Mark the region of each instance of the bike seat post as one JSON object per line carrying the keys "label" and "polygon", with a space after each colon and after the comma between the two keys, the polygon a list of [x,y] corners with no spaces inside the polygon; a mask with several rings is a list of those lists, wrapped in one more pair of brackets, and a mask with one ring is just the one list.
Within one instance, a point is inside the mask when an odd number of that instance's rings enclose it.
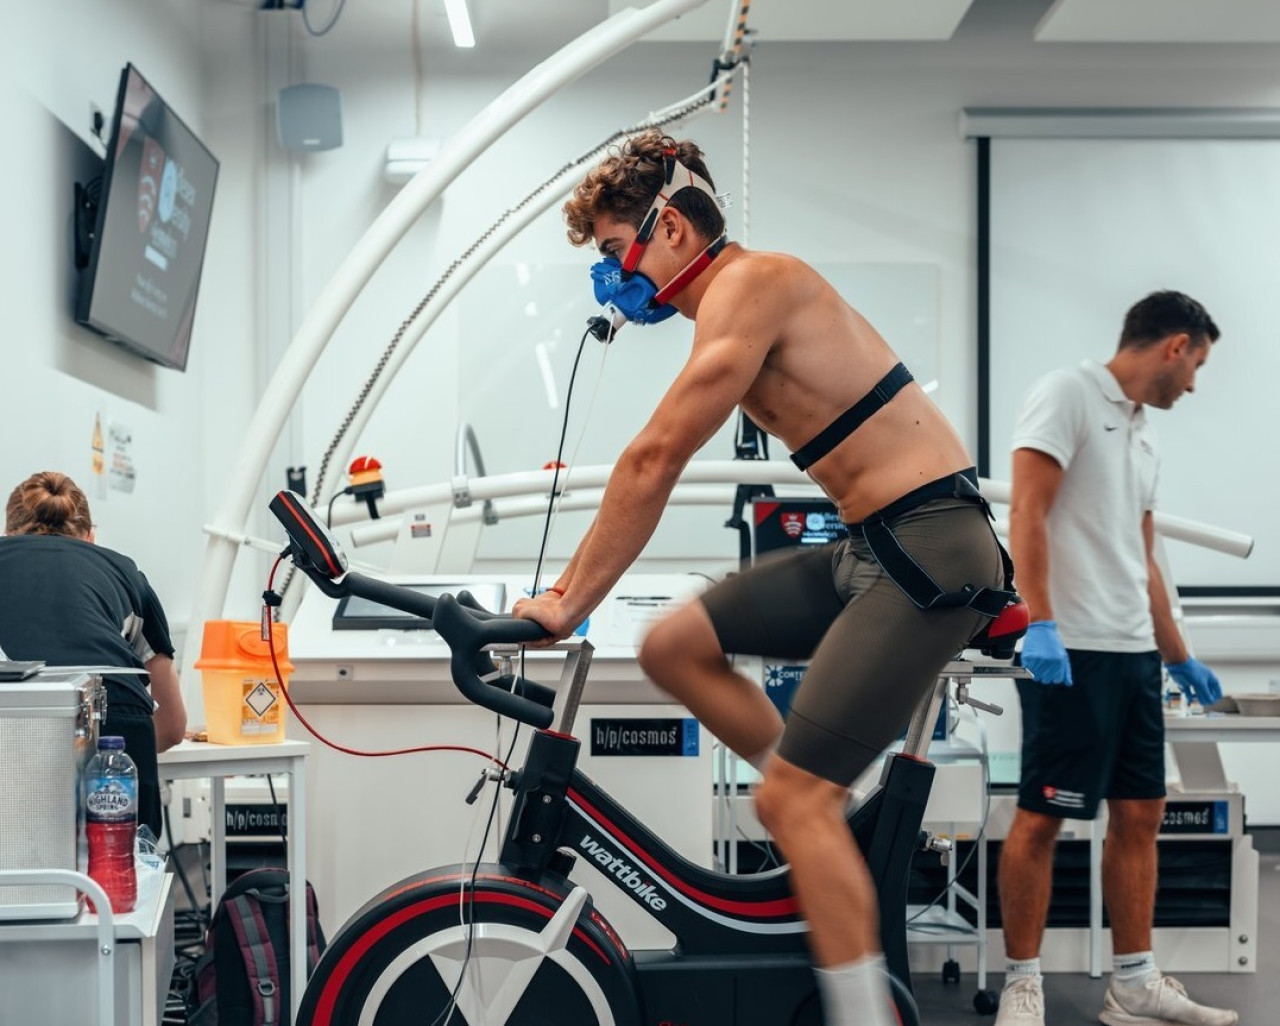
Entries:
{"label": "bike seat post", "polygon": [[944,702],[946,701],[949,677],[942,675],[937,678],[933,687],[918,704],[908,727],[902,750],[903,755],[919,759],[926,758],[935,725]]}
{"label": "bike seat post", "polygon": [[573,729],[595,647],[588,641],[580,638],[580,643],[567,653],[563,666],[558,690],[563,696],[560,719],[557,729],[562,734],[573,735]]}

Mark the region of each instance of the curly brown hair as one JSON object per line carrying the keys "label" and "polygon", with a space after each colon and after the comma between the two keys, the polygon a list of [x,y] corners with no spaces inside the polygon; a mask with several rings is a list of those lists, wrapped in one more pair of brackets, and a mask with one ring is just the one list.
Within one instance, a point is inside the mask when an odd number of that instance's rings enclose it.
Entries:
{"label": "curly brown hair", "polygon": [[[604,215],[638,228],[664,181],[664,151],[674,147],[679,162],[715,187],[699,147],[690,140],[677,141],[654,128],[631,138],[615,149],[577,185],[563,208],[569,241],[576,247],[593,243],[595,219]],[[695,229],[709,241],[718,238],[725,231],[725,220],[717,203],[701,189],[687,188],[675,194],[670,205],[689,219]]]}
{"label": "curly brown hair", "polygon": [[54,471],[47,471],[33,474],[14,489],[7,502],[5,532],[10,535],[37,534],[87,537],[93,528],[88,501],[81,489],[67,475]]}

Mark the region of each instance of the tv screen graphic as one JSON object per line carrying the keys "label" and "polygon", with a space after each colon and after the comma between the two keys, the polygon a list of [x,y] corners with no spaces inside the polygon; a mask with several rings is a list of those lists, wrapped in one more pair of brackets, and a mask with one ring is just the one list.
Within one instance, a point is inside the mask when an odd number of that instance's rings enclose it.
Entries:
{"label": "tv screen graphic", "polygon": [[183,371],[186,365],[219,164],[206,147],[130,63],[122,73],[105,166],[90,261],[81,284],[77,321],[157,363]]}
{"label": "tv screen graphic", "polygon": [[755,558],[768,553],[802,546],[828,544],[842,539],[847,536],[835,505],[827,498],[805,498],[757,499],[752,504],[752,550]]}

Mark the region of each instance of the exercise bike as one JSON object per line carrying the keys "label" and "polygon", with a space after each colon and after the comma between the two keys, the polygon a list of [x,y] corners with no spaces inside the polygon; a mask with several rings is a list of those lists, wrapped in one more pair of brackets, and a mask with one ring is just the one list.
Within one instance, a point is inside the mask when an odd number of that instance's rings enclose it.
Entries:
{"label": "exercise bike", "polygon": [[[424,618],[450,647],[452,679],[471,702],[536,728],[523,765],[502,774],[502,783],[515,793],[498,863],[430,869],[384,890],[355,913],[332,940],[307,984],[297,1026],[802,1026],[822,1026],[822,1011],[806,944],[806,927],[789,887],[786,868],[744,877],[714,872],[682,858],[575,767],[580,743],[571,733],[591,660],[591,643],[579,638],[560,643],[567,652],[558,689],[516,676],[505,653],[546,636],[538,623],[481,611],[464,594],[433,597],[348,571],[342,551],[298,495],[285,491],[270,506],[287,531],[292,561],[329,597],[356,595]],[[944,674],[913,715],[901,753],[888,758],[879,784],[848,818],[877,890],[882,943],[901,1026],[919,1026],[907,959],[906,900],[911,859],[916,850],[946,851],[950,843],[920,830],[935,768],[924,758],[950,679]],[[677,938],[671,950],[629,951],[583,887],[567,878],[576,859],[585,859]],[[1027,623],[1021,604],[989,625],[984,650],[1008,660]],[[999,713],[998,709],[970,699],[962,684],[957,699]],[[556,696],[561,696],[558,729],[551,730]]]}

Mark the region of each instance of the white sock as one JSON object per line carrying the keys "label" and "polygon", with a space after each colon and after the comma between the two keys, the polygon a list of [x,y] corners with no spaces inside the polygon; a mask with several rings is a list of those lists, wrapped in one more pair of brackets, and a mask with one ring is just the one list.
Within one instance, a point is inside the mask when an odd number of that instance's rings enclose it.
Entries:
{"label": "white sock", "polygon": [[1138,989],[1151,980],[1159,978],[1160,972],[1155,963],[1152,950],[1113,956],[1113,969],[1111,980],[1125,988]]}
{"label": "white sock", "polygon": [[855,962],[828,968],[814,968],[824,1009],[824,1023],[828,1026],[897,1026],[897,1018],[883,956],[875,952]]}
{"label": "white sock", "polygon": [[1039,980],[1042,978],[1039,956],[1033,959],[1021,960],[1007,960],[1005,968],[1005,985],[1016,979],[1023,978],[1031,978]]}

